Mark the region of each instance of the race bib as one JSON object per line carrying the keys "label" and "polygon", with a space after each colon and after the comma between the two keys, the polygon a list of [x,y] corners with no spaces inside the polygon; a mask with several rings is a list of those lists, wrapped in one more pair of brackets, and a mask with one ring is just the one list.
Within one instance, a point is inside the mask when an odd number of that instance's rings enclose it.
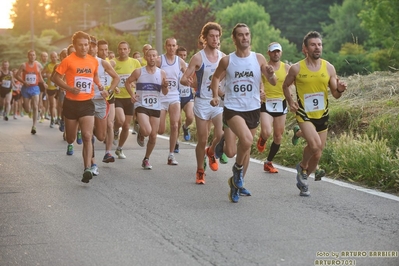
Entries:
{"label": "race bib", "polygon": [[127,79],[130,75],[128,74],[122,74],[118,76],[120,77],[120,81],[118,85],[119,88],[125,88],[125,84]]}
{"label": "race bib", "polygon": [[11,84],[11,80],[3,80],[2,83],[2,87],[6,88],[10,88]]}
{"label": "race bib", "polygon": [[169,79],[165,80],[168,82],[168,86],[170,91],[172,91],[177,90],[178,86],[177,81],[175,80],[167,80]]}
{"label": "race bib", "polygon": [[283,108],[283,100],[278,98],[274,99],[266,99],[265,105],[268,112],[275,113],[282,113],[284,109]]}
{"label": "race bib", "polygon": [[324,98],[324,92],[317,92],[319,93],[305,94],[304,95],[304,100],[305,108],[305,112],[313,112],[323,110],[325,109]]}
{"label": "race bib", "polygon": [[93,78],[83,77],[76,76],[74,82],[74,86],[80,89],[80,93],[85,93],[90,94],[92,90],[93,80]]}
{"label": "race bib", "polygon": [[157,95],[147,94],[149,95],[143,95],[142,98],[142,106],[145,107],[155,109],[159,108],[159,103]]}
{"label": "race bib", "polygon": [[103,86],[105,87],[109,87],[111,83],[111,77],[108,75],[104,75],[100,77],[100,81]]}
{"label": "race bib", "polygon": [[30,85],[32,84],[36,84],[36,74],[26,74],[25,77],[25,82]]}
{"label": "race bib", "polygon": [[247,98],[252,97],[253,86],[249,83],[238,83],[233,86],[233,91],[232,96],[235,98]]}
{"label": "race bib", "polygon": [[181,87],[180,96],[183,97],[189,97],[191,92],[191,88],[189,87],[183,86]]}

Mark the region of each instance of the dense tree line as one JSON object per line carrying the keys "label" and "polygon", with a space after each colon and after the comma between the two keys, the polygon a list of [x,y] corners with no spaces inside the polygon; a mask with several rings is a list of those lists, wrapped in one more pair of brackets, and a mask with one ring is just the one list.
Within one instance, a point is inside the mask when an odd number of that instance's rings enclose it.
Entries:
{"label": "dense tree line", "polygon": [[[362,74],[377,70],[390,70],[395,72],[398,68],[399,52],[398,48],[399,24],[396,13],[399,8],[399,0],[384,1],[374,0],[285,0],[275,1],[269,0],[237,1],[227,0],[195,1],[163,0],[163,37],[175,36],[180,44],[187,47],[190,52],[194,53],[196,39],[203,24],[209,21],[217,21],[223,26],[222,49],[225,53],[234,49],[230,39],[230,31],[236,22],[244,22],[250,26],[253,37],[253,49],[265,54],[267,45],[272,41],[279,41],[284,47],[284,59],[291,62],[302,58],[301,49],[302,38],[309,30],[318,30],[324,37],[324,57],[335,64],[339,73],[345,75],[356,73]],[[145,15],[149,15],[148,28],[142,35],[155,34],[155,0],[71,0],[67,3],[61,0],[16,0],[11,17],[14,23],[10,40],[0,40],[0,56],[15,57],[17,48],[29,47],[30,22],[31,2],[34,16],[34,32],[37,45],[44,48],[57,38],[70,35],[77,30],[83,30],[95,24],[107,25],[132,18]],[[133,50],[138,50],[141,43],[149,40],[144,36],[138,36],[133,42]],[[107,36],[113,42],[112,32],[105,30],[96,34]]]}

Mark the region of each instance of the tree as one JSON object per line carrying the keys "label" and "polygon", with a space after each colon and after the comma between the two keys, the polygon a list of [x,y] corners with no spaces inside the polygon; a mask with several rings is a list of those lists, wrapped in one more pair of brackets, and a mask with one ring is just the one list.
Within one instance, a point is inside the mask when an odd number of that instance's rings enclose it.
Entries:
{"label": "tree", "polygon": [[358,16],[364,5],[364,0],[344,0],[342,6],[335,4],[329,8],[329,16],[333,22],[330,24],[322,23],[322,30],[324,34],[323,43],[324,49],[329,51],[338,52],[343,44],[350,42],[352,43],[361,45],[365,43],[368,38],[368,33],[365,29],[361,27],[361,20]]}
{"label": "tree", "polygon": [[364,10],[359,13],[362,20],[362,26],[369,31],[370,37],[365,46],[374,52],[371,55],[373,63],[373,70],[392,70],[397,71],[399,67],[399,21],[397,18],[397,12],[399,9],[399,1],[375,0],[365,0],[366,4]]}
{"label": "tree", "polygon": [[188,50],[188,54],[192,53],[197,50],[197,39],[200,33],[202,28],[206,23],[211,21],[215,21],[215,17],[212,12],[209,3],[203,4],[201,0],[198,0],[198,2],[189,8],[181,10],[181,11],[174,14],[169,21],[170,29],[174,32],[173,35],[177,40],[179,45],[183,46]]}
{"label": "tree", "polygon": [[221,48],[226,54],[234,50],[235,50],[230,34],[226,33],[227,29],[228,29],[230,33],[233,28],[238,22],[246,24],[251,30],[252,42],[251,46],[252,50],[266,55],[269,43],[274,42],[279,42],[283,47],[283,60],[294,61],[298,59],[297,53],[295,45],[290,44],[288,40],[280,36],[280,31],[270,25],[270,16],[265,11],[263,7],[254,2],[250,1],[251,2],[240,3],[236,3],[231,6],[220,11],[216,14],[218,22],[222,25],[225,33],[222,37],[221,44]]}
{"label": "tree", "polygon": [[13,33],[17,35],[25,34],[31,31],[31,8],[30,4],[32,3],[32,9],[34,29],[35,32],[40,32],[45,29],[50,25],[52,25],[52,21],[48,14],[46,7],[46,0],[32,0],[28,1],[24,0],[16,0],[13,6],[12,12],[10,16],[11,19],[14,24]]}

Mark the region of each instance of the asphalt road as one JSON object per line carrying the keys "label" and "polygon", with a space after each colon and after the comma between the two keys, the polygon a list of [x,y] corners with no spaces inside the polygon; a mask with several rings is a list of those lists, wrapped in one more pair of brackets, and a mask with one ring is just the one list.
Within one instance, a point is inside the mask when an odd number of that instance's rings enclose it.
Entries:
{"label": "asphalt road", "polygon": [[278,174],[263,173],[263,165],[255,161],[251,163],[247,174],[245,187],[253,193],[252,197],[241,197],[237,204],[229,202],[227,178],[231,176],[232,158],[227,165],[220,165],[218,172],[207,170],[206,185],[195,185],[195,175],[196,167],[194,145],[181,143],[180,153],[176,155],[179,166],[167,166],[168,142],[166,138],[160,137],[150,160],[154,170],[144,170],[140,167],[145,149],[138,146],[134,135],[130,135],[124,149],[127,159],[107,164],[101,162],[104,152],[104,145],[97,141],[95,145],[100,174],[87,184],[81,182],[83,170],[80,145],[75,144],[75,155],[66,156],[66,144],[57,128],[49,129],[49,121],[37,125],[37,135],[30,135],[31,120],[26,117],[0,123],[0,265],[233,265],[399,265],[399,197],[355,187],[328,179],[318,182],[310,180],[311,197],[300,197],[296,184],[294,170],[281,167]]}

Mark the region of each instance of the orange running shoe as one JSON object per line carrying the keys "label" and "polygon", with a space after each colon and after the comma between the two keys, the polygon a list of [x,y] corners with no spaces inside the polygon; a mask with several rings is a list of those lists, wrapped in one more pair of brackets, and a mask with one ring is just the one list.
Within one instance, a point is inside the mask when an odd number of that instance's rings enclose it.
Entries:
{"label": "orange running shoe", "polygon": [[265,162],[264,165],[264,171],[271,173],[278,173],[278,169],[277,169],[273,166],[272,162]]}
{"label": "orange running shoe", "polygon": [[260,154],[261,153],[265,150],[265,148],[266,140],[265,140],[260,136],[257,142],[257,148]]}
{"label": "orange running shoe", "polygon": [[203,169],[198,169],[196,173],[196,184],[205,184],[205,174]]}
{"label": "orange running shoe", "polygon": [[216,158],[215,159],[215,154],[210,155],[209,152],[209,147],[207,147],[205,151],[207,156],[209,160],[209,166],[212,171],[217,171],[218,169],[218,162]]}

